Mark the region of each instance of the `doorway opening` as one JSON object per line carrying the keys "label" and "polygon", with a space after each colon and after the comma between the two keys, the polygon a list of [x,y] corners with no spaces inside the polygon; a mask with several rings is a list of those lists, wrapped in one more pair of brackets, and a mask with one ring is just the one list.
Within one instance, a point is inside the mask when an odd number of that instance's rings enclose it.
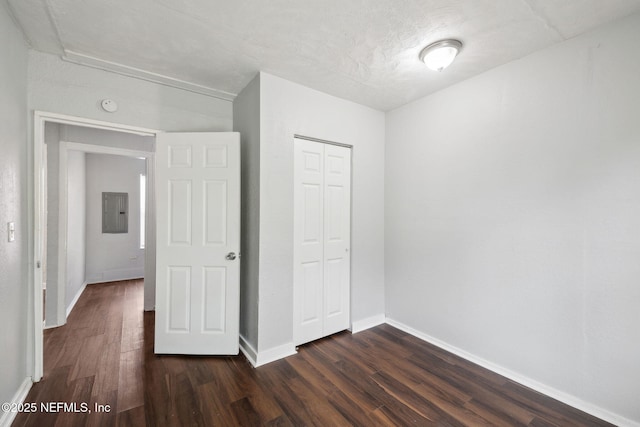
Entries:
{"label": "doorway opening", "polygon": [[[43,327],[63,325],[69,313],[87,282],[113,281],[128,275],[137,276],[143,275],[145,279],[145,310],[153,310],[155,297],[155,240],[154,155],[155,137],[159,132],[154,130],[76,117],[36,111],[34,117],[34,230],[32,243],[34,258],[32,274],[33,282],[34,335],[33,356],[33,381],[39,381],[43,374]],[[90,169],[93,176],[95,166],[88,168],[87,162],[97,165],[106,159],[113,161],[127,161],[138,168],[130,181],[138,207],[136,215],[140,215],[139,202],[144,198],[144,248],[140,248],[142,232],[138,228],[130,235],[140,252],[125,255],[134,267],[123,271],[102,267],[102,271],[89,278],[90,271],[86,265],[86,255],[90,252],[87,222],[101,220],[101,211],[93,213],[94,204],[88,200],[97,190],[87,191],[86,171]],[[144,196],[140,196],[140,174],[145,176]],[[54,186],[57,204],[49,203]],[[56,233],[48,233],[47,224],[54,226]],[[99,181],[107,179],[98,175],[94,179]],[[67,283],[74,283],[68,293]],[[93,239],[90,245],[100,246]],[[112,244],[119,239],[111,238]]]}

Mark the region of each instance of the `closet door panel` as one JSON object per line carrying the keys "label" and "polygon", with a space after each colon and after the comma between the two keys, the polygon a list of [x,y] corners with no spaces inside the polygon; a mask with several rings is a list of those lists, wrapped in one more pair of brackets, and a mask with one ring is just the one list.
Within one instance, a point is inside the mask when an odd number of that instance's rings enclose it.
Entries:
{"label": "closet door panel", "polygon": [[332,145],[325,145],[324,172],[324,223],[325,227],[324,246],[324,336],[349,328],[350,322],[350,259],[351,177],[351,148]]}
{"label": "closet door panel", "polygon": [[324,150],[322,146],[309,141],[296,140],[294,147],[294,307],[294,343],[299,344],[317,339],[323,336],[324,256],[324,181]]}

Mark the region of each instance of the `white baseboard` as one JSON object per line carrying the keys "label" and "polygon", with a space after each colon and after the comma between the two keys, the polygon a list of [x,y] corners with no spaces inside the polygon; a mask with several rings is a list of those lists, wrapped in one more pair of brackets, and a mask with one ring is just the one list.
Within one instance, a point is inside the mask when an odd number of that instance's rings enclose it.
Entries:
{"label": "white baseboard", "polygon": [[611,412],[564,392],[512,371],[501,366],[488,361],[419,331],[411,327],[387,317],[386,323],[418,338],[492,371],[543,394],[589,414],[619,426],[640,427],[640,423]]}
{"label": "white baseboard", "polygon": [[246,339],[244,336],[240,335],[240,350],[246,357],[254,368],[255,366],[256,368],[257,352],[253,347]]}
{"label": "white baseboard", "polygon": [[[33,383],[31,377],[26,377],[21,385],[14,395],[12,399],[9,403],[18,405],[23,403]],[[2,411],[0,414],[0,427],[10,427],[18,412],[6,412]]]}
{"label": "white baseboard", "polygon": [[105,283],[116,282],[120,281],[133,280],[144,279],[144,275],[136,274],[132,274],[132,275],[106,279],[100,279],[92,280],[87,283],[89,285]]}
{"label": "white baseboard", "polygon": [[295,345],[291,342],[286,344],[263,351],[258,352],[257,357],[255,368],[278,360],[289,356],[294,355],[297,353]]}
{"label": "white baseboard", "polygon": [[66,322],[62,324],[58,325],[59,324],[50,325],[52,324],[47,324],[45,319],[45,321],[43,323],[43,330],[46,329],[51,329],[59,327],[64,325]]}
{"label": "white baseboard", "polygon": [[273,362],[292,355],[296,354],[295,344],[289,343],[276,347],[260,352],[256,351],[250,343],[240,334],[240,349],[247,358],[254,368]]}
{"label": "white baseboard", "polygon": [[144,279],[144,268],[127,268],[129,269],[115,270],[110,270],[101,272],[97,274],[93,274],[87,277],[87,283],[91,285],[99,283],[119,282],[123,280],[129,280]]}
{"label": "white baseboard", "polygon": [[385,314],[379,314],[374,316],[373,316],[360,320],[352,322],[351,330],[352,334],[355,334],[371,328],[385,323],[386,319]]}
{"label": "white baseboard", "polygon": [[87,282],[84,282],[80,289],[78,291],[69,305],[66,310],[66,316],[67,318],[74,307],[80,297],[82,293],[85,289],[87,285]]}

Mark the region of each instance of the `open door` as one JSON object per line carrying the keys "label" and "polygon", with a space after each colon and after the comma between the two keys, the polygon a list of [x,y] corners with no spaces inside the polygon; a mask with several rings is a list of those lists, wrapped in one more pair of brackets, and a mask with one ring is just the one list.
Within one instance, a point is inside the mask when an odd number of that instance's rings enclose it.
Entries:
{"label": "open door", "polygon": [[226,355],[239,354],[239,294],[240,180],[240,134],[231,133],[161,133],[156,137],[157,248],[155,340],[155,353],[173,354]]}

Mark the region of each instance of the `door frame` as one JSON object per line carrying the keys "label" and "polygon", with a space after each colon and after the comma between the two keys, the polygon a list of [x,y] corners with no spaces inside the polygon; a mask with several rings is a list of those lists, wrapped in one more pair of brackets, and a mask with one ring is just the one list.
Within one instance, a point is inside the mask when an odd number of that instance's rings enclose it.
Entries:
{"label": "door frame", "polygon": [[[61,324],[51,325],[46,325],[45,329],[64,325],[68,316],[67,310],[65,306],[66,296],[67,270],[68,228],[68,151],[77,151],[92,154],[99,154],[116,155],[130,157],[144,158],[148,175],[153,174],[154,164],[153,159],[154,153],[152,152],[74,142],[60,140],[59,147],[59,188],[58,225],[58,245],[57,306],[57,319],[61,320]],[[149,246],[146,241],[148,236],[145,236],[145,279],[148,274],[147,263],[149,258],[147,254],[151,252],[150,257],[154,257],[153,251],[149,251]],[[146,209],[146,220],[153,220],[149,217],[154,213],[154,209]],[[154,187],[152,182],[145,192],[152,195]]]}
{"label": "door frame", "polygon": [[[33,118],[33,197],[28,199],[33,201],[33,227],[30,227],[31,234],[29,241],[33,258],[30,267],[30,281],[33,294],[29,309],[33,308],[33,341],[31,359],[33,363],[32,370],[32,381],[37,382],[43,377],[43,328],[42,274],[41,261],[43,252],[44,234],[46,215],[46,203],[44,190],[46,183],[45,169],[46,161],[44,157],[45,143],[45,123],[64,124],[127,133],[143,136],[155,136],[163,131],[146,128],[68,115],[35,110]],[[147,177],[147,183],[153,179],[154,153],[150,153],[149,157],[146,157],[148,170]],[[61,258],[65,259],[64,271],[66,268],[66,246],[60,243],[58,247],[64,249],[64,254]],[[155,202],[153,197],[147,197],[147,206]],[[149,260],[145,251],[145,271]],[[65,231],[67,218],[65,216],[63,225]],[[147,194],[153,195],[147,187]],[[147,221],[149,218],[149,209],[147,209]],[[149,220],[147,224],[154,226]],[[151,232],[147,228],[147,236]],[[59,226],[63,221],[60,217]],[[66,230],[65,236],[61,241],[66,240]]]}

